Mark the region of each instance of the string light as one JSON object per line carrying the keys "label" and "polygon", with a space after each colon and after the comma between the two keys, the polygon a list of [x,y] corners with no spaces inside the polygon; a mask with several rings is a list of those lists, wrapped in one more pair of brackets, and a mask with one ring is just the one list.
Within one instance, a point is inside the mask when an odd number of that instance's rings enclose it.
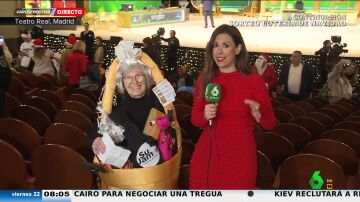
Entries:
{"label": "string light", "polygon": [[[205,49],[193,48],[186,47],[182,47],[178,49],[177,56],[177,68],[180,68],[182,66],[187,65],[191,72],[195,74],[199,73],[202,69],[204,65]],[[54,52],[61,52],[65,47],[64,43],[67,37],[68,36],[62,36],[49,34],[45,36],[44,41],[44,45]],[[290,54],[270,54],[274,68],[279,76],[283,67],[290,64]],[[307,64],[312,68],[314,75],[314,86],[320,88],[319,84],[320,80],[320,72],[317,66],[319,63],[319,57],[315,56],[308,56],[304,55],[303,58],[303,62]],[[111,41],[103,40],[104,52],[104,67],[110,66],[111,62],[115,57],[114,53],[114,49],[117,44]],[[160,52],[160,56],[163,63],[163,68],[167,71],[169,71],[167,61],[167,46],[162,46]],[[249,55],[249,60],[250,64],[254,64],[256,59],[260,53],[250,52]],[[355,91],[358,92],[360,91],[360,79],[358,74],[358,79],[355,85]],[[351,60],[357,64],[360,69],[360,58],[351,58]],[[135,43],[135,47],[142,48],[142,43]]]}

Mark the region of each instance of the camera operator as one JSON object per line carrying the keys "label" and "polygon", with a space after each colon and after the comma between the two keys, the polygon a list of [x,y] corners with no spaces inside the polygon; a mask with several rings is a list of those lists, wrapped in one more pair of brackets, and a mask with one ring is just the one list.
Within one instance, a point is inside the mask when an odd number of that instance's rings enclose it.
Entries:
{"label": "camera operator", "polygon": [[[157,33],[151,36],[151,37],[153,44],[154,49],[156,52],[156,54],[160,56],[161,50],[161,39],[164,35],[165,33],[165,29],[162,27],[160,27],[157,31]],[[160,68],[161,67],[165,66],[163,65],[163,61],[161,59],[160,63],[161,62]]]}
{"label": "camera operator", "polygon": [[352,88],[351,83],[355,83],[358,71],[356,65],[349,60],[341,59],[335,66],[331,73],[328,76],[327,84],[329,100],[329,103],[334,103],[342,99],[350,100],[352,96]]}
{"label": "camera operator", "polygon": [[163,37],[165,33],[165,29],[162,27],[160,27],[157,31],[157,33],[151,36],[151,38],[156,49],[160,52],[161,42],[161,37]]}
{"label": "camera operator", "polygon": [[330,40],[325,40],[323,43],[323,47],[317,51],[316,50],[315,55],[319,55],[320,56],[319,61],[319,67],[318,65],[320,72],[320,84],[322,87],[325,83],[327,79],[328,72],[331,71],[331,60],[333,55],[333,51],[332,49]]}
{"label": "camera operator", "polygon": [[332,67],[339,62],[340,58],[340,55],[343,53],[348,53],[348,50],[343,48],[347,47],[347,44],[345,43],[341,44],[341,36],[331,36],[331,40],[333,45],[332,46],[332,53],[330,59],[330,64],[332,64]]}
{"label": "camera operator", "polygon": [[169,79],[171,83],[177,82],[178,78],[177,77],[178,68],[177,67],[177,52],[180,46],[179,40],[176,36],[176,34],[175,30],[171,30],[170,32],[170,36],[169,38],[165,38],[161,37],[161,41],[162,40],[168,43],[167,57],[168,73]]}

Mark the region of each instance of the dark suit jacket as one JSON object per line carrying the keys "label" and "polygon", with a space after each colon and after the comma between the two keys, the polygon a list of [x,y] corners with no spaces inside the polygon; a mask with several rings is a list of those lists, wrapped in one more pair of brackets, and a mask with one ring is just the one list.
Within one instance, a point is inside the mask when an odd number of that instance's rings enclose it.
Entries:
{"label": "dark suit jacket", "polygon": [[[310,94],[312,93],[313,83],[313,73],[310,66],[306,64],[303,63],[303,68],[301,78],[300,90],[299,91],[299,96],[301,99],[305,99],[309,98]],[[285,92],[284,90],[285,96],[288,92],[287,86],[288,84],[288,78],[290,66],[292,64],[285,65],[282,69],[279,80],[279,84],[280,86],[285,85]]]}
{"label": "dark suit jacket", "polygon": [[89,58],[90,61],[88,62],[92,63],[93,62],[94,52],[94,44],[95,36],[94,32],[89,30],[90,31],[86,34],[85,35],[85,31],[82,31],[80,35],[80,40],[84,41],[85,45],[86,43],[86,48],[85,50],[86,54]]}
{"label": "dark suit jacket", "polygon": [[319,55],[319,67],[322,68],[323,68],[328,71],[331,71],[331,66],[335,64],[336,64],[336,55],[332,48],[328,51],[327,51],[323,48],[322,48],[314,53],[316,54],[314,55]]}

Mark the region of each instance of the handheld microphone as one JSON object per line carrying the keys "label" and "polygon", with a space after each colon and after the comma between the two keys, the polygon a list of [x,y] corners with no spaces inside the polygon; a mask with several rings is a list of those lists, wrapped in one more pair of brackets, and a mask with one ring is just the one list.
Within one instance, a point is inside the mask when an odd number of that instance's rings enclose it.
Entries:
{"label": "handheld microphone", "polygon": [[[221,86],[217,84],[211,83],[209,83],[206,87],[205,94],[205,98],[207,102],[211,103],[215,103],[219,102],[221,95]],[[212,121],[210,118],[209,123],[209,133],[210,139],[209,137],[210,153],[208,163],[207,171],[207,175],[206,182],[208,190],[209,188],[209,179],[210,167],[212,156]]]}
{"label": "handheld microphone", "polygon": [[[205,95],[206,102],[207,101],[211,103],[215,103],[219,102],[221,95],[221,86],[219,84],[209,83],[206,88]],[[212,120],[210,118],[209,122],[209,125],[212,126]]]}

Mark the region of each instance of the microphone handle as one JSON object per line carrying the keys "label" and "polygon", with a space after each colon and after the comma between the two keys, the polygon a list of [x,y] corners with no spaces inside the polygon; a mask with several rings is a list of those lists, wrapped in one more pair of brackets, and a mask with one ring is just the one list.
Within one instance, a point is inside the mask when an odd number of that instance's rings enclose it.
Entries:
{"label": "microphone handle", "polygon": [[[209,119],[209,125],[211,128],[212,124],[212,119]],[[212,102],[212,104],[216,104],[216,102]]]}

